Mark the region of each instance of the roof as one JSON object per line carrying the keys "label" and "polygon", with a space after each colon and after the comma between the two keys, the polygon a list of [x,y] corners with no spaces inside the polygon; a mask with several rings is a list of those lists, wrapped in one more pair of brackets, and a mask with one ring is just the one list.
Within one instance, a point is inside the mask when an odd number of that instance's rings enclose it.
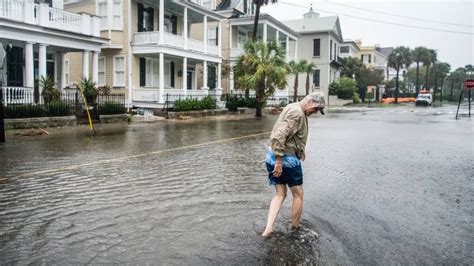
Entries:
{"label": "roof", "polygon": [[241,1],[242,0],[223,0],[216,8],[215,10],[218,11],[231,10],[237,7]]}
{"label": "roof", "polygon": [[337,16],[329,16],[327,17],[314,17],[305,19],[291,20],[287,21],[283,21],[286,25],[296,31],[301,33],[308,32],[318,32],[331,31],[335,29],[338,18]]}
{"label": "roof", "polygon": [[[265,13],[261,13],[259,17],[259,25],[263,20],[267,20],[277,26],[281,29],[286,31],[295,38],[299,36],[298,32],[295,31],[284,23],[276,19],[270,15]],[[230,25],[234,22],[238,22],[245,21],[245,23],[253,24],[255,19],[255,16],[250,16],[244,15],[242,16],[236,17],[232,17],[229,19]]]}
{"label": "roof", "polygon": [[380,52],[386,56],[388,57],[394,48],[392,47],[382,47],[381,49],[380,47]]}

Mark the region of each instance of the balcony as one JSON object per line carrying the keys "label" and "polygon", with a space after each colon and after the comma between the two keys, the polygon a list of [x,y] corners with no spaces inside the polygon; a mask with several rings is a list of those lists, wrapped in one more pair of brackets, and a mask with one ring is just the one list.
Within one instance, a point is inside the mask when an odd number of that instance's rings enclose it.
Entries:
{"label": "balcony", "polygon": [[96,16],[92,16],[84,13],[78,14],[50,7],[46,4],[34,4],[33,0],[0,0],[0,18],[8,19],[33,25],[38,25],[47,28],[57,29],[63,31],[77,33],[91,36],[100,37],[100,18]]}
{"label": "balcony", "polygon": [[207,54],[215,56],[219,56],[219,47],[215,45],[211,44],[207,44],[207,53],[206,51],[204,42],[188,38],[187,39],[187,49],[185,49],[185,39],[183,36],[171,34],[167,32],[163,33],[164,38],[163,42],[160,42],[160,31],[154,31],[152,32],[140,32],[134,33],[133,38],[133,46],[148,45],[158,45],[162,44],[165,46],[172,47],[184,50],[187,50],[200,53]]}

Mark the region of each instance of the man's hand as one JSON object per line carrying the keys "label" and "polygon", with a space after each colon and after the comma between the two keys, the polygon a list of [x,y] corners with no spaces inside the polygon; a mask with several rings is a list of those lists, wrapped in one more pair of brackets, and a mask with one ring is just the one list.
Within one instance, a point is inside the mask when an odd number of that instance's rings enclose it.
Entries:
{"label": "man's hand", "polygon": [[303,161],[305,160],[305,156],[306,155],[302,154],[300,160]]}
{"label": "man's hand", "polygon": [[283,164],[281,159],[277,159],[275,164],[273,172],[272,172],[275,177],[280,177],[282,173]]}

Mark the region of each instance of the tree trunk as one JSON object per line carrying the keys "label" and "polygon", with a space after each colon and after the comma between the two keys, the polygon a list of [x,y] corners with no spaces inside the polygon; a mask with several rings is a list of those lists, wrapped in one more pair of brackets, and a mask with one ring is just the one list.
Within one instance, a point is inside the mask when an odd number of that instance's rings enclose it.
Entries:
{"label": "tree trunk", "polygon": [[453,101],[453,91],[454,83],[454,79],[452,79],[451,86],[450,97],[450,101]]}
{"label": "tree trunk", "polygon": [[297,74],[299,73],[295,74],[294,92],[293,102],[296,102],[297,101],[297,97],[298,83],[298,78],[299,74]]}
{"label": "tree trunk", "polygon": [[252,40],[255,42],[257,39],[258,24],[259,20],[260,8],[261,6],[258,4],[254,4],[256,5],[256,9],[254,21],[253,33]]}
{"label": "tree trunk", "polygon": [[426,73],[426,77],[425,88],[427,90],[429,90],[429,85],[428,87],[429,81],[429,65],[427,65]]}
{"label": "tree trunk", "polygon": [[416,96],[418,95],[419,91],[419,61],[417,61],[416,76]]}
{"label": "tree trunk", "polygon": [[256,112],[255,116],[258,117],[262,117],[262,111],[264,103],[264,96],[265,84],[262,84],[257,88],[256,93]]}
{"label": "tree trunk", "polygon": [[309,79],[309,73],[308,71],[306,78],[306,95],[310,94],[309,93],[309,86],[310,88]]}
{"label": "tree trunk", "polygon": [[433,92],[433,103],[437,102],[436,101],[436,95],[438,84],[438,74],[436,71],[435,78],[435,82]]}
{"label": "tree trunk", "polygon": [[399,68],[397,68],[396,76],[396,80],[395,95],[395,104],[398,104],[398,91],[399,87],[398,89],[399,85]]}

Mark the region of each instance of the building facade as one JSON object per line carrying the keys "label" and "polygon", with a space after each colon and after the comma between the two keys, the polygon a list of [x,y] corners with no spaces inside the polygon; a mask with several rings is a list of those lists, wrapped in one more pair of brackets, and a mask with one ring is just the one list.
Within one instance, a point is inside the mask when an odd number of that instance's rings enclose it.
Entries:
{"label": "building facade", "polygon": [[63,0],[52,1],[16,0],[0,0],[0,82],[5,91],[9,90],[37,92],[41,94],[42,89],[39,80],[43,77],[51,76],[61,91],[71,82],[70,61],[66,61],[66,53],[75,52],[81,55],[78,61],[85,62],[84,67],[78,71],[78,75],[88,77],[98,81],[98,63],[101,46],[108,41],[100,36],[100,17],[86,13],[74,13],[63,10]]}

